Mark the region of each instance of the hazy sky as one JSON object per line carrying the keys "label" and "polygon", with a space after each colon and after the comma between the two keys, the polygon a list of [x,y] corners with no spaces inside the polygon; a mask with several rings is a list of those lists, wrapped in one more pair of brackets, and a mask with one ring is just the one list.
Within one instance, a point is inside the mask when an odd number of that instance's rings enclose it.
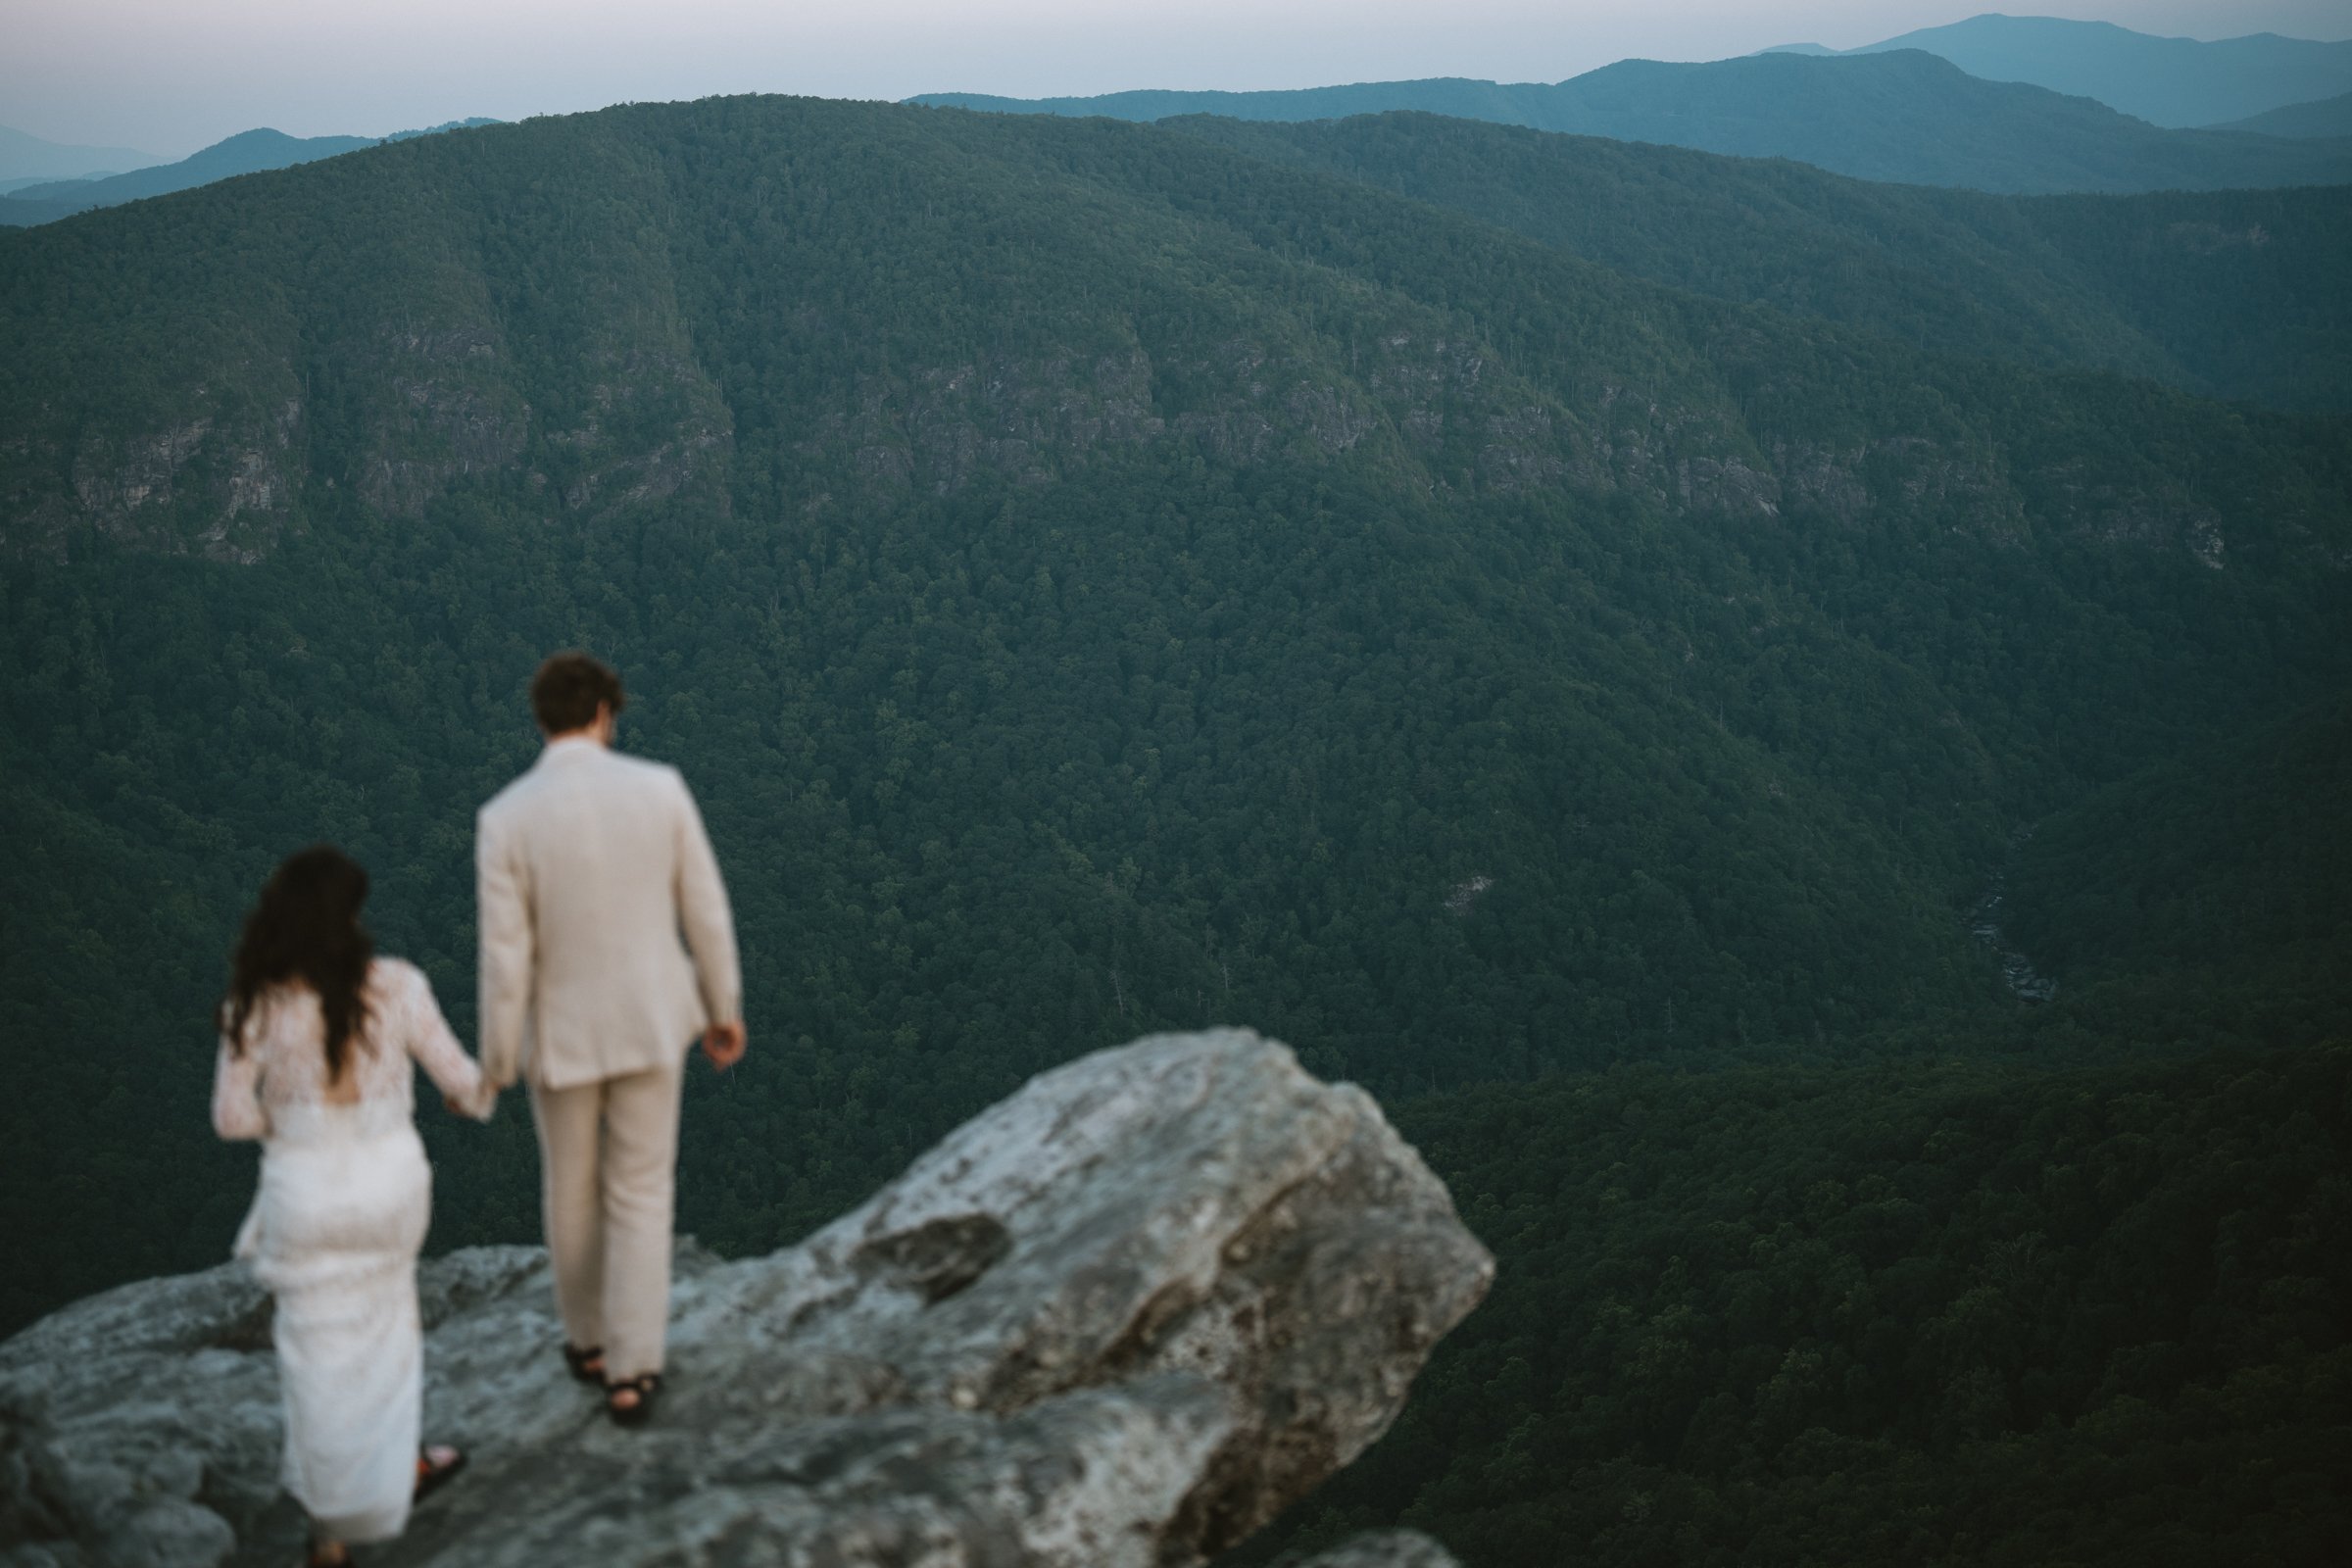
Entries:
{"label": "hazy sky", "polygon": [[[0,123],[59,142],[126,146],[175,158],[235,131],[266,124],[293,134],[379,133],[479,114],[502,119],[726,92],[766,91],[895,100],[921,91],[963,90],[1029,96],[1153,86],[1244,89],[1435,75],[1551,81],[1624,58],[1711,59],[1799,40],[1845,48],[1976,14],[1987,0],[0,0]],[[2011,0],[2011,12],[2100,19],[2151,32],[2211,38],[2264,30],[2329,39],[2352,37],[2352,0]]]}

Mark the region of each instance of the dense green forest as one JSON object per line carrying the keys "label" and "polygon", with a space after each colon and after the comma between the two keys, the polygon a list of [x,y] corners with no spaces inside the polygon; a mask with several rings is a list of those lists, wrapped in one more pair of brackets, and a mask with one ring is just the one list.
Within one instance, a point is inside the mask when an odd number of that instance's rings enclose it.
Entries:
{"label": "dense green forest", "polygon": [[1625,60],[1554,84],[1438,78],[1266,91],[1125,91],[1094,97],[1024,100],[956,92],[924,94],[913,103],[991,112],[1112,118],[1147,122],[1195,114],[1268,122],[1301,122],[1404,111],[1742,157],[1788,159],[1864,179],[2012,193],[2176,191],[2332,184],[2352,178],[2352,148],[2340,140],[2297,140],[2231,129],[2163,129],[2097,102],[2008,79],[1984,80],[1933,54],[1908,49],[1830,58],[1775,52],[1702,63]]}
{"label": "dense green forest", "polygon": [[1791,162],[1743,160],[1410,113],[1305,123],[1269,123],[1195,116],[1162,125],[1267,159],[1348,175],[1544,240],[1620,271],[1710,295],[1862,326],[1931,350],[2156,377],[2209,395],[2313,410],[2352,411],[2352,297],[2341,283],[2352,246],[2352,187],[2111,196],[2008,197],[1848,179]]}
{"label": "dense green forest", "polygon": [[[1993,1519],[1968,1488],[2085,1463],[2099,1442],[2173,1465],[2238,1431],[2341,1432],[2339,1342],[2293,1326],[2343,1304],[2344,1210],[2324,1180],[2238,1200],[2250,1117],[2285,1105],[2264,1158],[2340,1164],[2346,999],[2340,841],[2304,833],[2341,785],[2352,579],[2352,447],[2344,418],[2222,406],[2147,379],[2005,355],[2001,297],[1975,297],[1986,347],[1670,278],[1358,178],[1155,126],[766,98],[629,108],[408,142],[0,236],[0,1031],[21,1071],[0,1124],[0,1330],[112,1282],[217,1261],[249,1197],[253,1154],[209,1138],[210,1011],[242,905],[280,854],[326,837],[372,868],[380,945],[418,960],[470,1034],[472,810],[535,754],[522,685],[551,647],[589,646],[629,678],[623,744],[686,769],[730,877],[746,956],[753,1055],[733,1074],[690,1079],[681,1222],[725,1251],[773,1249],[837,1211],[1030,1072],[1152,1028],[1248,1022],[1391,1102],[1505,1264],[1497,1296],[1443,1352],[1408,1422],[1289,1530],[1407,1511],[1484,1565],[1553,1560],[1537,1543],[1605,1514],[1621,1560],[1662,1560],[1687,1523],[1693,1550],[1865,1557],[1873,1507],[1924,1540],[1957,1518],[2023,1561],[2100,1517]],[[2173,1224],[2189,1198],[2121,1178],[1992,1211],[1969,1196],[2076,1152],[2227,1197],[2262,1276],[2138,1275],[2089,1230]],[[435,1247],[536,1234],[535,1155],[519,1102],[485,1132],[423,1111],[437,1167]],[[2134,1278],[2156,1325],[2085,1328],[2036,1382],[2039,1319],[1986,1349],[1933,1326],[2019,1269],[2036,1298],[2102,1313]],[[2217,975],[2186,980],[2162,956],[2283,874],[2298,914],[2209,949]],[[1972,923],[1997,890],[2003,934],[2059,980],[2056,1004],[2021,1003]],[[1656,1380],[1612,1368],[1645,1324],[1676,1311]],[[2278,1468],[2279,1551],[2319,1514]],[[2211,1340],[2252,1290],[2270,1327]],[[1864,1284],[1885,1307],[1802,1327]],[[2130,317],[2086,269],[2084,320]],[[2179,806],[2161,858],[2140,830],[2152,803]]]}
{"label": "dense green forest", "polygon": [[1398,1122],[1449,1178],[1467,1218],[1498,1252],[1495,1292],[1449,1342],[1392,1434],[1241,1559],[1398,1519],[1440,1535],[1469,1563],[1705,1564],[1907,1561],[1937,1564],[2336,1563],[2352,1537],[2340,1481],[2352,1456],[2351,1293],[2352,1053],[2337,1045],[2090,1069],[1915,1056],[1838,1064],[1630,1067],[1405,1104]]}
{"label": "dense green forest", "polygon": [[2003,882],[2006,930],[2064,982],[2055,1004],[1822,1044],[1644,1062],[1406,1100],[1394,1110],[1499,1258],[1495,1294],[1446,1345],[1398,1425],[1371,1453],[1235,1558],[1241,1568],[1378,1523],[1427,1528],[1476,1563],[1548,1563],[1564,1540],[1592,1562],[2336,1563],[2352,1544],[2341,1482],[2352,1449],[2352,922],[2344,913],[2352,876],[2352,728],[2339,699],[2137,773],[2038,823]]}
{"label": "dense green forest", "polygon": [[2230,737],[2225,745],[2154,764],[2037,823],[2007,881],[2009,934],[2039,958],[2085,979],[2127,983],[2157,975],[2182,988],[2260,993],[2273,1001],[2341,990],[2352,961],[2352,703],[2339,698]]}

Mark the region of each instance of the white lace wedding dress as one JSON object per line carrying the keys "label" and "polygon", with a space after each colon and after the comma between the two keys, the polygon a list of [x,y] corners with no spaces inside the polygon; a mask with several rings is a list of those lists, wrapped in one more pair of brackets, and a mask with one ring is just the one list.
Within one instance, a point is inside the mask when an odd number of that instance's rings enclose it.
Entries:
{"label": "white lace wedding dress", "polygon": [[327,1083],[322,1007],[307,985],[279,986],[257,1000],[240,1053],[223,1038],[217,1067],[212,1118],[221,1138],[265,1141],[259,1191],[235,1246],[275,1297],[274,1332],[285,1413],[284,1484],[325,1535],[354,1544],[389,1539],[405,1528],[416,1474],[421,1394],[420,1330],[414,1269],[430,1218],[430,1172],[414,1123],[413,1061],[470,1114],[487,1118],[491,1101],[476,1066],[450,1032],[423,973],[404,960],[377,958],[365,985],[368,1021],[350,1043],[342,1079]]}

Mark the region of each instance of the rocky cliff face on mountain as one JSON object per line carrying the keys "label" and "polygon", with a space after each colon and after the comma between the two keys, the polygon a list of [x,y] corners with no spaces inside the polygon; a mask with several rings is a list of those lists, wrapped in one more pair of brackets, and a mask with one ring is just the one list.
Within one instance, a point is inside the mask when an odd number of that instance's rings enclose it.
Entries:
{"label": "rocky cliff face on mountain", "polygon": [[[2031,342],[2031,360],[2162,372],[2170,361],[2132,321],[2184,315],[2174,296],[2251,300],[2173,369],[2183,383],[2303,400],[2324,393],[2332,365],[2256,373],[2279,337],[2327,343],[2337,235],[2324,202],[2256,203],[2278,244],[2208,265],[2107,264],[2151,204],[2096,219],[1797,181],[1829,219],[1756,239],[1754,212],[1787,209],[1780,176],[1714,159],[1673,162],[1683,204],[1659,219],[1656,161],[1546,136],[1533,167],[1499,173],[1485,144],[1429,197],[1471,210],[1441,218],[1365,180],[1300,171],[1291,138],[760,98],[632,109],[382,147],[0,243],[9,354],[0,360],[0,561],[128,550],[255,564],[294,540],[395,518],[404,526],[494,514],[526,531],[612,522],[636,508],[832,526],[973,493],[1041,491],[1136,465],[1174,466],[1183,487],[1298,467],[1368,476],[1419,505],[1544,495],[1753,522],[1823,502],[1839,520],[1908,518],[1941,505],[1959,526],[2008,535],[2018,514],[2099,527],[2175,488],[2212,486],[2233,515],[2297,517],[2313,497],[2274,472],[2254,488],[2213,478],[2211,415],[2170,439],[2137,421],[2108,437],[2112,390],[1969,373],[1905,342],[1972,356]],[[1593,229],[1525,216],[1591,207],[1595,187],[1627,213],[1585,262],[1528,246],[1513,225],[1558,241]],[[1777,58],[1645,72],[1882,73],[1902,63]],[[2167,219],[2247,235],[2258,225],[2239,202],[2194,201]],[[1936,260],[1889,272],[1887,233],[1926,221]],[[2084,448],[2126,459],[2099,484],[2072,487],[2057,466]],[[1634,283],[1615,267],[1776,309],[1754,314]],[[1851,337],[1779,317],[1809,300],[1877,332]],[[1458,127],[1390,125],[1412,169]],[[1969,78],[1919,55],[1948,87]],[[1931,289],[1938,268],[1975,281]],[[316,249],[286,238],[323,223]]]}
{"label": "rocky cliff face on mountain", "polygon": [[[462,1250],[424,1267],[428,1435],[468,1447],[471,1471],[420,1509],[404,1540],[368,1557],[383,1564],[898,1564],[1089,1567],[1199,1564],[1233,1545],[1359,1453],[1393,1422],[1427,1352],[1484,1295],[1493,1260],[1456,1219],[1448,1194],[1359,1089],[1311,1079],[1284,1047],[1242,1030],[1148,1038],[1049,1072],[951,1136],[866,1203],[793,1249],[730,1263],[682,1243],[674,1300],[670,1390],[651,1430],[620,1432],[564,1373],[544,1253],[524,1247]],[[284,1561],[299,1553],[304,1521],[275,1484],[280,1427],[267,1295],[236,1266],[125,1287],[60,1311],[0,1347],[0,1565],[205,1564]],[[1332,1568],[1437,1568],[1450,1560],[1426,1539],[1394,1535],[1358,1540],[1322,1559]]]}

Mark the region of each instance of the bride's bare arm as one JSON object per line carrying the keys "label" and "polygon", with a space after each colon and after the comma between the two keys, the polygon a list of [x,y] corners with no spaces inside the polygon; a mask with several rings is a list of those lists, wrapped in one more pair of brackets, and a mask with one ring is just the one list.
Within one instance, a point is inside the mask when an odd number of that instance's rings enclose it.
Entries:
{"label": "bride's bare arm", "polygon": [[220,1043],[211,1108],[213,1124],[220,1138],[232,1141],[255,1140],[268,1136],[269,1120],[260,1099],[260,1066],[258,1050],[249,1049],[240,1054],[232,1051],[225,1035]]}
{"label": "bride's bare arm", "polygon": [[489,1119],[497,1095],[449,1027],[430,987],[420,971],[412,969],[409,993],[403,1000],[407,1017],[403,1035],[410,1053],[443,1094],[451,1109],[481,1121]]}

